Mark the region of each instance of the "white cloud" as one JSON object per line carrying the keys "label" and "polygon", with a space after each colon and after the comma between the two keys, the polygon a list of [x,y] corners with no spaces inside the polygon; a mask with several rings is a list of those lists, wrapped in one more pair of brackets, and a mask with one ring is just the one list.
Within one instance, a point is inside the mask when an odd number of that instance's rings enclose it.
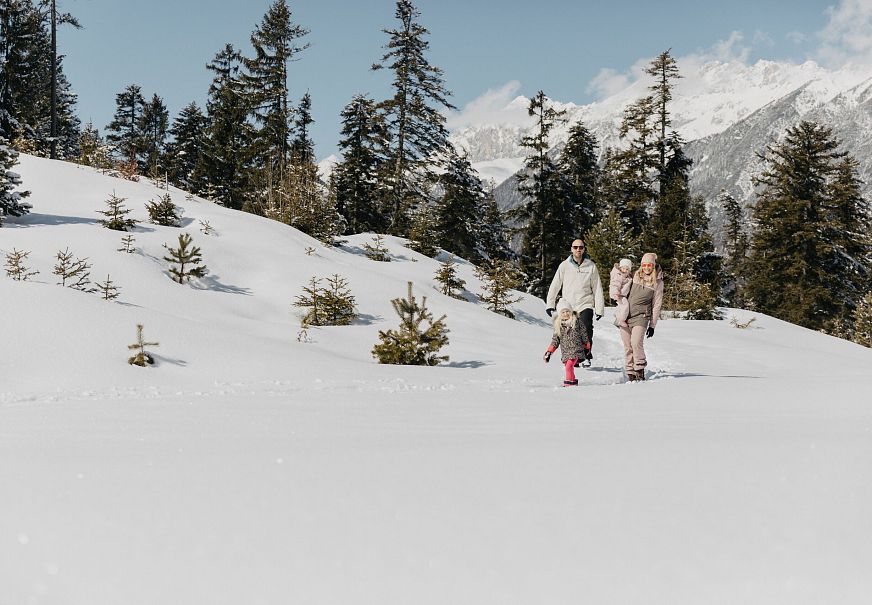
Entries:
{"label": "white cloud", "polygon": [[838,5],[829,7],[826,11],[829,20],[826,25],[818,34],[821,44],[816,53],[816,58],[826,65],[833,67],[841,67],[847,65],[872,65],[872,0],[841,0]]}
{"label": "white cloud", "polygon": [[791,31],[786,34],[786,38],[791,42],[798,45],[805,43],[808,39],[808,37],[805,33],[797,31]]}
{"label": "white cloud", "polygon": [[462,110],[450,112],[446,117],[448,130],[454,131],[472,125],[485,125],[514,124],[526,126],[530,119],[527,113],[527,103],[515,102],[522,84],[517,81],[511,81],[498,88],[490,89],[464,106]]}
{"label": "white cloud", "polygon": [[626,88],[631,82],[629,73],[619,73],[615,70],[610,68],[602,68],[598,74],[591,80],[586,89],[586,92],[594,94],[598,98],[605,98],[617,93]]}

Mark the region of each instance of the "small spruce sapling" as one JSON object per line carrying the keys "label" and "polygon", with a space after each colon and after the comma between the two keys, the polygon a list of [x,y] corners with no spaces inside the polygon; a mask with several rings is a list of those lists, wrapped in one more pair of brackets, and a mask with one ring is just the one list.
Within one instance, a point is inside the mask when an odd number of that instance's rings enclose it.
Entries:
{"label": "small spruce sapling", "polygon": [[441,284],[440,291],[447,296],[461,300],[466,300],[460,293],[463,289],[466,282],[459,277],[457,273],[457,267],[451,254],[448,259],[441,263],[440,267],[435,276],[435,280]]}
{"label": "small spruce sapling", "polygon": [[331,277],[326,278],[327,287],[323,289],[322,294],[324,299],[323,304],[328,325],[349,325],[357,316],[355,309],[355,299],[351,292],[346,279],[336,274]]}
{"label": "small spruce sapling", "polygon": [[25,266],[24,262],[31,252],[21,251],[13,248],[11,252],[6,253],[6,259],[5,263],[6,275],[17,281],[25,281],[29,278],[38,274],[40,271],[31,271],[29,267]]}
{"label": "small spruce sapling", "polygon": [[137,351],[134,355],[128,358],[128,364],[143,367],[154,364],[154,359],[152,355],[145,350],[145,346],[159,346],[159,342],[145,342],[143,335],[143,324],[137,324],[137,342],[128,346],[128,350]]}
{"label": "small spruce sapling", "polygon": [[125,198],[117,197],[114,191],[106,201],[107,209],[97,212],[107,218],[99,221],[99,223],[108,229],[120,231],[126,231],[135,227],[138,221],[126,217],[132,211],[124,207]]}
{"label": "small spruce sapling", "polygon": [[307,310],[301,322],[305,326],[315,325],[316,326],[326,325],[326,313],[323,303],[323,288],[319,285],[321,280],[313,276],[310,280],[307,286],[304,286],[302,295],[297,296],[293,306]]}
{"label": "small spruce sapling", "polygon": [[115,300],[119,295],[119,288],[111,281],[109,273],[107,275],[107,279],[104,283],[96,282],[97,290],[101,295],[104,300]]}
{"label": "small spruce sapling", "polygon": [[52,272],[62,280],[57,284],[68,287],[83,291],[94,291],[89,287],[90,281],[90,271],[91,265],[87,261],[88,259],[73,258],[72,252],[67,248],[63,251],[58,251],[56,258],[57,262]]}
{"label": "small spruce sapling", "polygon": [[133,253],[135,249],[133,245],[135,241],[133,234],[128,234],[122,238],[122,247],[116,250],[127,253]]}
{"label": "small spruce sapling", "polygon": [[382,262],[390,262],[391,258],[386,247],[384,245],[384,239],[380,234],[376,234],[373,238],[372,243],[364,243],[365,256],[372,260]]}
{"label": "small spruce sapling", "polygon": [[178,248],[171,248],[164,243],[164,247],[168,250],[169,256],[163,257],[163,260],[178,266],[171,266],[169,271],[174,281],[182,284],[194,277],[199,278],[203,277],[207,274],[207,269],[205,265],[201,265],[202,261],[200,248],[192,245],[192,237],[187,233],[181,233],[178,237]]}
{"label": "small spruce sapling", "polygon": [[[412,292],[412,282],[408,282],[408,295],[406,299],[399,298],[392,300],[392,305],[402,321],[398,330],[379,331],[380,342],[373,347],[372,354],[381,364],[412,365],[425,365],[432,366],[448,360],[448,356],[441,356],[437,354],[442,347],[448,344],[448,330],[444,322],[445,315],[434,321],[432,315],[426,308],[426,297],[423,297],[420,306],[416,301]],[[428,325],[425,330],[422,325],[425,321]]]}
{"label": "small spruce sapling", "polygon": [[210,225],[209,221],[201,219],[199,220],[200,226],[200,231],[205,235],[214,235],[216,232],[214,228]]}
{"label": "small spruce sapling", "polygon": [[508,261],[497,259],[493,259],[487,263],[475,269],[475,274],[482,282],[483,291],[478,296],[490,311],[502,314],[512,319],[516,316],[509,310],[508,306],[520,301],[522,298],[511,293],[523,283],[521,273]]}
{"label": "small spruce sapling", "polygon": [[179,213],[179,208],[173,203],[169,192],[158,198],[156,202],[152,201],[145,204],[148,212],[150,220],[153,224],[164,226],[179,227],[181,223],[181,217]]}

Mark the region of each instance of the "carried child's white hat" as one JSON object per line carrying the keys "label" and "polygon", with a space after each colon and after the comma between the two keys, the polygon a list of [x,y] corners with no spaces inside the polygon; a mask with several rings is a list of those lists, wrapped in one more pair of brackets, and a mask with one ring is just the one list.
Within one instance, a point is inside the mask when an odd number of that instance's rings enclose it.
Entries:
{"label": "carried child's white hat", "polygon": [[632,263],[630,259],[626,258],[622,258],[619,262],[619,266],[628,269],[628,270],[632,268]]}

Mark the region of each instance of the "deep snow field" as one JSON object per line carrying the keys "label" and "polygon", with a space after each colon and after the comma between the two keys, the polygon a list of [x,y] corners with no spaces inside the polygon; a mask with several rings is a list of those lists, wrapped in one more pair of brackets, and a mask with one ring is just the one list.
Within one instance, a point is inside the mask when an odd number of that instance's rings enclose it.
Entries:
{"label": "deep snow field", "polygon": [[[25,283],[0,276],[0,605],[521,604],[867,604],[872,596],[872,350],[760,315],[726,309],[726,317],[756,321],[745,331],[719,322],[662,320],[647,345],[650,379],[646,384],[624,383],[621,348],[610,310],[595,327],[594,367],[579,371],[580,388],[561,389],[562,366],[540,359],[551,337],[543,302],[529,297],[513,307],[517,321],[491,313],[475,301],[480,288],[469,264],[460,263],[470,302],[439,294],[433,277],[439,264],[387,237],[393,262],[377,263],[361,255],[369,235],[353,236],[340,248],[328,248],[283,224],[229,210],[171,188],[172,199],[184,209],[182,229],[148,225],[145,203],[164,193],[156,184],[118,180],[83,167],[21,155],[20,171],[34,211],[0,228],[0,253],[27,249],[29,266],[41,273]],[[436,367],[382,366],[370,356],[379,331],[399,324],[389,300],[405,295],[408,280],[436,317],[444,313],[450,331],[449,363]],[[352,326],[308,329],[308,342],[298,340],[300,318],[292,303],[310,277],[347,277],[362,317]],[[66,248],[92,263],[92,282],[110,277],[122,290],[116,302],[56,285],[55,254]],[[180,231],[191,233],[210,274],[183,286],[169,279],[163,244],[175,245]],[[118,253],[122,235],[96,223],[113,190],[140,221],[133,254]],[[137,323],[142,323],[158,364],[145,369],[126,364]],[[217,233],[201,234],[200,221],[208,221]]]}

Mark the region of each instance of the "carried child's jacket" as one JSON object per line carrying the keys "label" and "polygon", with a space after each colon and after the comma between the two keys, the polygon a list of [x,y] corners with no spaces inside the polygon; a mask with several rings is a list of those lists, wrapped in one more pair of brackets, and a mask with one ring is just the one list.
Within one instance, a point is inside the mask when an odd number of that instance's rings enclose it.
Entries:
{"label": "carried child's jacket", "polygon": [[583,323],[579,319],[579,314],[573,312],[569,320],[565,322],[558,319],[555,323],[555,327],[551,343],[547,351],[554,353],[558,346],[561,348],[561,359],[562,363],[566,363],[569,359],[585,359],[585,344],[588,340],[587,331]]}
{"label": "carried child's jacket", "polygon": [[610,273],[609,295],[617,304],[616,315],[614,323],[617,326],[627,326],[627,320],[629,309],[627,298],[631,288],[633,279],[633,274],[629,271],[625,274],[621,272],[618,264],[615,264]]}

